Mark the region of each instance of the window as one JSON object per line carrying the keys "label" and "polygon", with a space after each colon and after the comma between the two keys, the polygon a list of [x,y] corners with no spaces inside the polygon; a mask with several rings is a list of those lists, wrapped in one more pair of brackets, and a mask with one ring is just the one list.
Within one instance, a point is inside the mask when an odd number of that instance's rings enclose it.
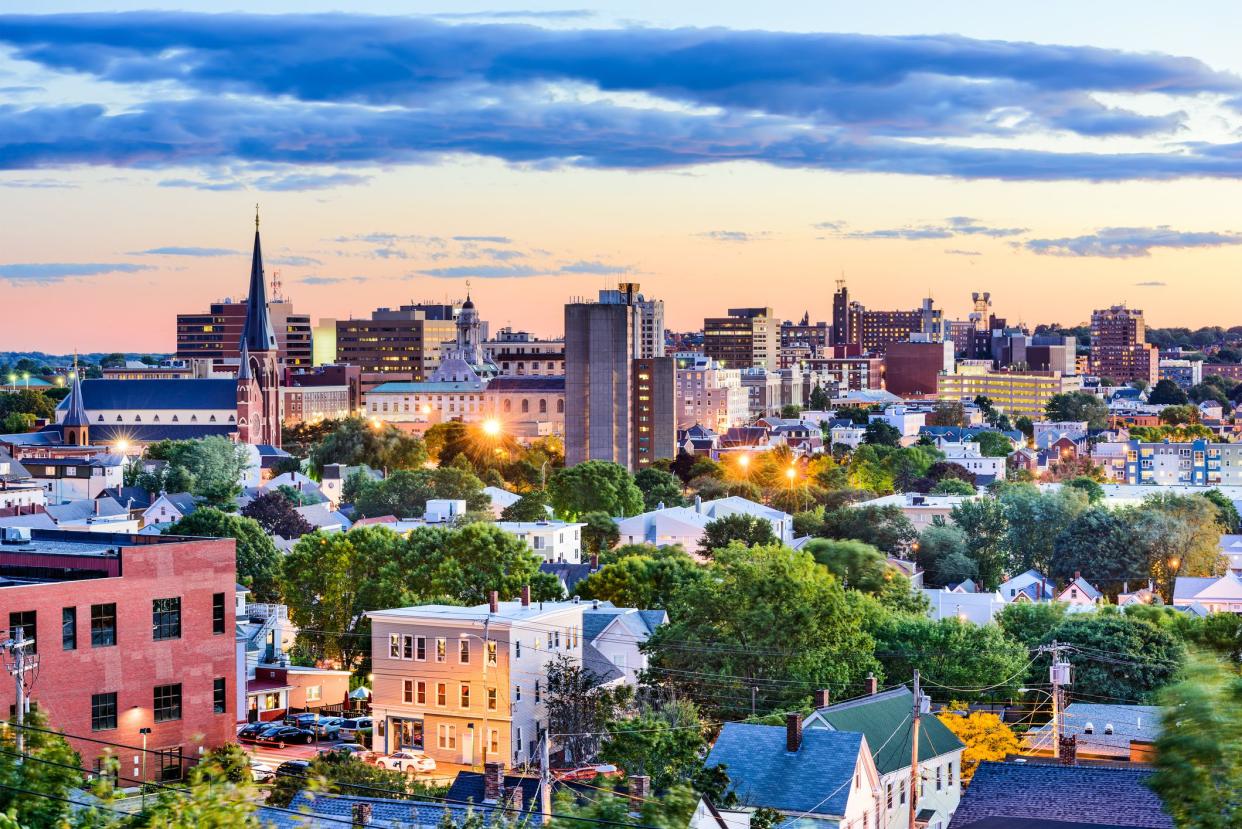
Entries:
{"label": "window", "polygon": [[470,645],[469,640],[465,639],[459,640],[459,664],[468,664],[470,660]]}
{"label": "window", "polygon": [[514,643],[514,654],[515,658],[521,658],[521,646],[520,641],[516,640],[515,639]]}
{"label": "window", "polygon": [[406,704],[413,704],[414,700],[414,682],[411,680],[403,680],[403,702]]}
{"label": "window", "polygon": [[426,637],[419,636],[415,638],[415,659],[418,661],[426,661]]}
{"label": "window", "polygon": [[516,726],[514,729],[514,752],[515,760],[520,756],[522,741],[522,731],[520,726]]}
{"label": "window", "polygon": [[26,653],[37,653],[36,624],[37,611],[17,611],[9,613],[9,637],[15,639],[20,630],[25,640],[32,643],[25,648]]}
{"label": "window", "polygon": [[91,643],[93,647],[115,646],[117,642],[116,619],[116,605],[112,603],[91,606]]}
{"label": "window", "polygon": [[91,731],[111,730],[117,728],[117,695],[114,691],[110,693],[93,694],[91,698]]}
{"label": "window", "polygon": [[[217,714],[227,713],[227,690],[226,679],[223,677],[218,677],[213,680],[213,712]],[[310,699],[309,688],[307,698]]]}
{"label": "window", "polygon": [[886,808],[891,810],[894,805],[894,789],[893,784],[891,781],[886,784]]}
{"label": "window", "polygon": [[179,639],[181,635],[181,600],[178,596],[174,598],[154,599],[152,605],[153,639],[157,641],[171,639]]}
{"label": "window", "polygon": [[487,691],[487,709],[493,711],[497,710],[498,702],[498,696],[496,688],[489,688]]}
{"label": "window", "polygon": [[937,792],[938,791],[942,790],[943,786],[942,779],[942,766],[937,766],[935,770],[936,788]]}
{"label": "window", "polygon": [[906,781],[902,779],[899,785],[899,804],[904,805],[906,802],[906,796],[907,786]]}
{"label": "window", "polygon": [[951,760],[947,765],[947,784],[950,788],[954,785],[954,766]]}
{"label": "window", "polygon": [[537,679],[534,684],[534,701],[538,704],[541,700],[541,695],[540,684]]}
{"label": "window", "polygon": [[465,709],[470,707],[470,685],[466,683],[462,683],[460,686],[460,707]]}
{"label": "window", "polygon": [[447,705],[447,687],[446,683],[437,683],[437,705],[442,707]]}
{"label": "window", "polygon": [[389,647],[389,655],[391,659],[401,659],[401,642],[399,634],[390,634]]}
{"label": "window", "polygon": [[487,662],[488,666],[497,666],[497,643],[489,640],[486,644]]}
{"label": "window", "polygon": [[438,733],[439,747],[442,749],[452,749],[456,748],[456,726],[448,724],[440,724],[438,727]]}
{"label": "window", "polygon": [[553,642],[551,646],[553,648],[560,648],[560,631],[553,631]]}
{"label": "window", "polygon": [[181,719],[181,683],[168,685],[154,686],[154,721],[157,723]]}
{"label": "window", "polygon": [[172,782],[180,780],[182,776],[182,765],[183,761],[181,746],[156,750],[154,759],[160,782]]}
{"label": "window", "polygon": [[76,626],[77,620],[76,607],[67,607],[62,609],[62,649],[68,651],[77,649],[76,632]]}
{"label": "window", "polygon": [[436,655],[435,662],[442,663],[446,661],[446,639],[442,637],[435,639],[436,647]]}
{"label": "window", "polygon": [[406,660],[412,660],[414,657],[414,640],[412,635],[404,635],[402,638],[402,658]]}
{"label": "window", "polygon": [[516,702],[521,700],[521,685],[514,685],[514,698]]}
{"label": "window", "polygon": [[416,686],[416,703],[419,705],[426,705],[426,683],[423,681],[417,681]]}
{"label": "window", "polygon": [[496,729],[490,729],[490,737],[489,742],[490,744],[489,751],[492,757],[499,753],[499,731]]}
{"label": "window", "polygon": [[225,633],[226,629],[226,609],[225,601],[226,597],[224,593],[214,593],[212,599],[212,629],[213,635],[220,635]]}

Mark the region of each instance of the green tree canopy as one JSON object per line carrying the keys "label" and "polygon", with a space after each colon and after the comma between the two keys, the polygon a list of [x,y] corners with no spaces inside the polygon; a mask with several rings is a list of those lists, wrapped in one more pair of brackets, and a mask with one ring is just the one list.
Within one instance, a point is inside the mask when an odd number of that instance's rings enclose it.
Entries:
{"label": "green tree canopy", "polygon": [[1056,538],[1048,574],[1056,580],[1063,582],[1074,578],[1076,572],[1080,572],[1090,581],[1102,589],[1119,588],[1124,580],[1139,580],[1149,571],[1146,554],[1135,546],[1132,532],[1124,516],[1107,508],[1098,506],[1083,511],[1072,520]]}
{"label": "green tree canopy", "polygon": [[[146,486],[151,492],[160,489],[170,492],[189,491],[208,500],[214,506],[229,506],[241,491],[242,476],[249,462],[246,448],[220,436],[211,436],[200,439],[159,441],[148,446],[144,455],[149,459],[168,461],[160,487]],[[184,489],[176,485],[178,480],[190,482],[190,486]]]}
{"label": "green tree canopy", "polygon": [[[1015,690],[1024,679],[1024,668],[1029,659],[1026,649],[1009,638],[996,625],[978,625],[952,618],[935,621],[919,616],[895,615],[882,622],[876,631],[877,657],[884,666],[885,675],[894,680],[910,677],[914,669],[919,669],[928,683],[959,688],[995,686]],[[969,692],[955,691],[953,695],[972,696]]]}
{"label": "green tree canopy", "polygon": [[1107,427],[1108,413],[1107,405],[1099,398],[1089,392],[1075,391],[1054,395],[1045,407],[1045,414],[1048,420],[1056,422],[1077,421],[1086,421],[1091,429],[1101,429]]}
{"label": "green tree canopy", "polygon": [[694,704],[686,699],[658,704],[644,704],[635,716],[613,719],[606,724],[608,736],[600,753],[600,759],[624,769],[630,775],[648,775],[656,792],[661,792],[676,784],[690,782],[702,765],[701,757],[706,745],[706,729]]}
{"label": "green tree canopy", "polygon": [[998,431],[979,431],[972,439],[979,444],[982,455],[989,457],[1006,457],[1013,452],[1013,446],[1008,436]]}
{"label": "green tree canopy", "polygon": [[426,448],[420,439],[389,424],[378,424],[359,418],[350,418],[335,422],[335,428],[310,450],[309,459],[311,468],[317,476],[325,464],[338,463],[351,466],[364,465],[383,470],[414,469],[420,468],[429,460]]}
{"label": "green tree canopy", "polygon": [[618,543],[620,536],[618,526],[608,513],[600,511],[593,511],[582,515],[580,519],[584,524],[582,531],[582,538],[584,551],[592,555],[603,555]]}
{"label": "green tree canopy", "polygon": [[425,527],[412,531],[395,552],[392,559],[380,568],[382,583],[393,587],[400,586],[404,592],[396,599],[398,604],[414,604],[437,597],[446,597],[454,603],[473,605],[487,602],[491,591],[496,590],[502,599],[510,599],[518,595],[524,585],[530,585],[536,599],[555,599],[560,597],[560,587],[555,577],[539,572],[541,558],[520,539],[491,524],[474,523],[458,528]]}
{"label": "green tree canopy", "polygon": [[[28,759],[22,761],[16,749],[17,728],[0,728],[0,816],[9,812],[22,829],[60,829],[69,811],[68,797],[82,782],[82,773],[75,769],[82,764],[79,756],[62,737],[51,731],[46,715],[35,707],[25,718],[31,728],[25,730],[25,750]],[[38,794],[28,795],[14,789],[22,789]]]}
{"label": "green tree canopy", "polygon": [[917,561],[924,571],[924,583],[930,587],[938,587],[978,578],[978,565],[968,554],[968,542],[965,534],[957,525],[933,525],[924,529],[917,544]]}
{"label": "green tree canopy", "polygon": [[1009,528],[1004,506],[997,498],[982,497],[967,500],[953,507],[951,513],[952,522],[964,532],[967,540],[966,554],[976,564],[979,580],[986,590],[994,590],[1003,580],[1007,556],[1006,538]]}
{"label": "green tree canopy", "polygon": [[580,582],[574,590],[585,598],[609,601],[619,607],[655,608],[672,609],[680,598],[686,594],[690,585],[709,578],[709,570],[695,562],[683,552],[676,555],[628,555],[604,566]]}
{"label": "green tree canopy", "polygon": [[199,508],[165,530],[166,534],[236,539],[236,579],[247,586],[257,601],[275,601],[280,593],[279,581],[281,556],[269,537],[255,520],[204,506]]}
{"label": "green tree canopy", "polygon": [[880,506],[846,506],[826,512],[821,534],[828,538],[857,540],[874,546],[886,553],[901,555],[919,538],[912,524],[899,507],[892,505]]}
{"label": "green tree canopy", "polygon": [[880,592],[888,582],[899,576],[904,579],[904,575],[896,574],[888,563],[885,554],[872,545],[857,541],[816,538],[807,542],[802,548],[846,586],[866,593],[875,594]]}
{"label": "green tree canopy", "polygon": [[705,555],[711,555],[713,551],[737,543],[749,546],[773,544],[778,541],[773,532],[771,523],[762,517],[740,513],[735,513],[716,518],[706,524],[699,545],[700,552]]}
{"label": "green tree canopy", "polygon": [[545,521],[550,517],[547,507],[549,506],[547,492],[541,489],[534,489],[520,496],[519,500],[504,508],[501,514],[501,520],[522,522]]}
{"label": "green tree canopy", "polygon": [[1187,655],[1185,644],[1172,633],[1139,618],[1114,612],[1072,613],[1050,633],[1050,638],[1072,647],[1067,658],[1074,666],[1074,693],[1119,701],[1144,702],[1152,700],[1157,691],[1180,677]]}
{"label": "green tree canopy", "polygon": [[296,511],[295,506],[284,493],[277,491],[269,491],[251,501],[241,511],[242,517],[254,519],[269,535],[276,535],[286,539],[295,539],[306,533],[311,532],[313,528],[300,513]]}
{"label": "green tree canopy", "polygon": [[567,520],[575,520],[589,512],[603,512],[610,516],[629,516],[643,512],[643,494],[635,484],[633,476],[621,465],[604,461],[593,460],[559,470],[551,478],[548,484],[549,499],[557,514]]}
{"label": "green tree canopy", "polygon": [[1054,555],[1054,546],[1058,535],[1088,506],[1088,497],[1080,488],[1065,486],[1052,492],[1042,492],[1030,484],[1016,484],[1004,488],[998,499],[1004,512],[1006,531],[1003,539],[1006,561],[1006,571],[1011,574],[1017,574],[1033,568],[1048,574]]}
{"label": "green tree canopy", "polygon": [[1169,379],[1161,379],[1150,390],[1148,400],[1149,405],[1162,405],[1173,406],[1185,404],[1189,401],[1187,394],[1173,381]]}
{"label": "green tree canopy", "polygon": [[666,508],[684,506],[685,500],[682,494],[682,484],[673,474],[659,469],[651,468],[646,468],[639,471],[634,477],[635,484],[642,493],[645,511],[655,510],[662,502]]}

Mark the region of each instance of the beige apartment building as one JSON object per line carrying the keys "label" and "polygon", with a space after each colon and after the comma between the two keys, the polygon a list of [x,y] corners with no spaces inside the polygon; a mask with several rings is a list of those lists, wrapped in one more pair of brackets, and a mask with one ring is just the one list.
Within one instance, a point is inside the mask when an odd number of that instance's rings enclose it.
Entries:
{"label": "beige apartment building", "polygon": [[372,636],[374,745],[377,751],[388,753],[403,749],[423,752],[437,761],[477,766],[492,759],[518,766],[539,756],[539,741],[548,729],[545,701],[547,665],[562,655],[581,664],[583,605],[577,602],[531,602],[526,587],[522,599],[467,607],[427,605],[370,612]]}
{"label": "beige apartment building", "polygon": [[938,378],[938,396],[940,400],[957,401],[972,401],[979,396],[985,396],[991,400],[994,406],[1012,417],[1025,416],[1038,420],[1043,419],[1046,405],[1054,395],[1082,389],[1081,379],[1078,375],[1067,376],[1055,371],[1037,371],[1017,372],[992,370],[990,361],[961,361],[953,373],[941,373]]}

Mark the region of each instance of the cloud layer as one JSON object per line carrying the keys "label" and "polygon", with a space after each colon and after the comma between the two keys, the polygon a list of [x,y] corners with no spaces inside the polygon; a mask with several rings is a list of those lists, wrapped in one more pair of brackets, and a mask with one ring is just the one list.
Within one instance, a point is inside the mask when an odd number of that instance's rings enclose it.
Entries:
{"label": "cloud layer", "polygon": [[1104,228],[1093,233],[1075,237],[1029,239],[1021,245],[1035,254],[1073,257],[1134,258],[1150,256],[1153,249],[1210,248],[1242,244],[1242,234],[1223,232],[1185,232],[1163,226],[1151,228],[1117,227]]}
{"label": "cloud layer", "polygon": [[[904,37],[696,29],[538,27],[490,14],[493,22],[353,15],[264,15],[133,12],[0,17],[0,45],[52,72],[77,74],[150,92],[141,103],[116,111],[95,103],[0,106],[0,170],[95,164],[150,168],[236,164],[266,171],[250,180],[211,177],[165,179],[166,187],[309,189],[364,183],[368,176],[354,172],[273,171],[273,165],[358,166],[432,162],[452,153],[482,155],[513,163],[631,169],[671,168],[730,161],[752,161],[784,167],[1017,180],[1088,180],[1167,179],[1192,176],[1242,177],[1242,144],[1153,143],[1148,152],[1115,152],[1105,140],[1096,151],[1050,151],[1047,136],[1077,136],[1092,142],[1113,137],[1166,139],[1186,128],[1188,102],[1208,100],[1232,117],[1231,99],[1242,99],[1242,80],[1191,58],[1094,48],[980,40],[950,35]],[[1117,105],[1128,96],[1158,100],[1164,111]],[[580,14],[556,12],[562,24]]]}
{"label": "cloud layer", "polygon": [[43,284],[61,282],[70,278],[87,277],[117,273],[133,273],[152,269],[151,266],[128,263],[12,263],[0,265],[0,279],[19,284]]}

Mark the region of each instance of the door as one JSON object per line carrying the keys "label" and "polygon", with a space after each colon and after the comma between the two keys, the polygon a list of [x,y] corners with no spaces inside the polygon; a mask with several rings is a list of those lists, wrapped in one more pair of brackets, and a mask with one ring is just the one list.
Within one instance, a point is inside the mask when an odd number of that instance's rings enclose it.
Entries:
{"label": "door", "polygon": [[462,758],[461,762],[465,765],[473,765],[474,759],[474,753],[475,733],[474,724],[472,723],[467,725],[461,745]]}

